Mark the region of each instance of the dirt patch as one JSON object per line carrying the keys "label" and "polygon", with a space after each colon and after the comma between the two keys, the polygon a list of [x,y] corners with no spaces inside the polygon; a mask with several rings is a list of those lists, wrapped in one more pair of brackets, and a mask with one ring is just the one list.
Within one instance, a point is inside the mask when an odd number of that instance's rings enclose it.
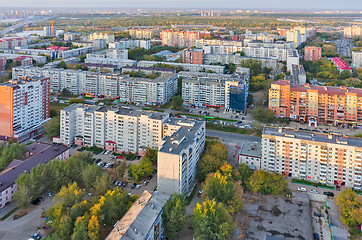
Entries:
{"label": "dirt patch", "polygon": [[258,206],[258,209],[257,207],[258,212],[263,212],[268,211],[262,206]]}
{"label": "dirt patch", "polygon": [[263,226],[259,225],[258,224],[257,229],[260,231],[265,231],[266,230]]}
{"label": "dirt patch", "polygon": [[31,205],[27,207],[19,210],[13,217],[14,220],[18,219],[26,215],[30,212],[36,208],[36,206],[32,205]]}
{"label": "dirt patch", "polygon": [[271,211],[272,215],[277,217],[281,215],[282,213],[278,207],[274,206],[272,210]]}

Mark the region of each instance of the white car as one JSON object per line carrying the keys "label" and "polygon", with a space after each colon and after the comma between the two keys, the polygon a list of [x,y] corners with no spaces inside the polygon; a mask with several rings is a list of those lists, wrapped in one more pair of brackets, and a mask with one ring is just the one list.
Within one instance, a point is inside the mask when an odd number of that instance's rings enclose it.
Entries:
{"label": "white car", "polygon": [[142,185],[136,185],[135,189],[139,189],[141,186]]}
{"label": "white car", "polygon": [[305,192],[306,192],[306,188],[300,187],[299,186],[298,191]]}
{"label": "white car", "polygon": [[310,193],[313,193],[318,194],[320,193],[316,190],[312,189],[311,191],[310,189]]}

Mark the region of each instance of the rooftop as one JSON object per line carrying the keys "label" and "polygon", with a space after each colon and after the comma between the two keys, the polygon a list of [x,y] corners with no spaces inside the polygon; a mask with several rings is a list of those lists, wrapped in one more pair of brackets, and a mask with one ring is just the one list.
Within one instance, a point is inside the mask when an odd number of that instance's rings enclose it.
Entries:
{"label": "rooftop", "polygon": [[46,163],[55,158],[61,154],[69,149],[69,147],[62,145],[53,145],[41,143],[34,143],[25,147],[27,152],[23,161],[19,162],[19,160],[15,160],[14,164],[11,163],[11,167],[9,167],[0,173],[0,193],[9,187],[14,184],[19,175],[25,172],[30,172],[32,168],[36,167],[37,165],[42,163]]}
{"label": "rooftop", "polygon": [[315,132],[304,131],[300,131],[295,129],[284,128],[270,127],[265,127],[263,130],[263,135],[267,135],[287,137],[298,139],[307,140],[315,142],[319,142],[339,144],[357,147],[362,149],[362,140],[361,138],[345,136],[346,135],[332,134],[326,134]]}
{"label": "rooftop", "polygon": [[345,70],[352,70],[343,60],[338,57],[333,57],[332,60],[340,69]]}
{"label": "rooftop", "polygon": [[17,79],[13,79],[7,82],[1,83],[0,82],[0,86],[15,87],[24,84],[32,82],[36,82],[40,80],[46,79],[50,79],[49,78],[43,77],[37,77],[33,76],[35,77],[26,77]]}
{"label": "rooftop", "polygon": [[134,70],[138,70],[143,71],[141,70],[148,71],[146,70],[151,71],[158,71],[169,72],[176,73],[176,70],[175,69],[165,68],[160,68],[144,67],[130,66],[126,66],[122,68],[123,71],[123,69],[125,70],[129,70],[127,69]]}
{"label": "rooftop", "polygon": [[240,154],[241,155],[249,156],[253,157],[257,157],[261,158],[262,155],[260,142],[253,142],[245,141],[241,147]]}
{"label": "rooftop", "polygon": [[115,224],[114,228],[107,237],[106,240],[131,240],[144,239],[149,231],[153,231],[152,226],[162,210],[164,206],[171,196],[166,194],[155,192],[151,193],[146,189],[137,200],[133,204],[124,216]]}

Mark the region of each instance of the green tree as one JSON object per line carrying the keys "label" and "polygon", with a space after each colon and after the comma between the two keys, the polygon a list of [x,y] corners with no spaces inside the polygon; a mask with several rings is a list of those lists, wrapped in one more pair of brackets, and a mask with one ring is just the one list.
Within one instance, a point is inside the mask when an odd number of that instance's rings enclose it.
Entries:
{"label": "green tree", "polygon": [[128,175],[134,179],[136,181],[138,181],[146,176],[150,175],[153,171],[152,163],[150,159],[146,158],[142,158],[139,164],[138,165],[134,164],[130,164],[128,167]]}
{"label": "green tree", "polygon": [[362,217],[360,214],[362,211],[362,197],[360,196],[350,189],[346,189],[348,190],[341,192],[338,196],[336,200],[337,205],[341,214],[341,219],[344,224],[350,227],[350,229],[355,228],[357,224],[362,224]]}
{"label": "green tree", "polygon": [[351,78],[352,76],[351,72],[347,70],[343,70],[340,75],[340,78],[343,79]]}
{"label": "green tree", "polygon": [[119,167],[118,165],[117,170],[119,177],[122,177],[120,178],[124,177],[125,174],[128,167],[127,161],[126,160],[122,160],[124,161],[121,161]]}
{"label": "green tree", "polygon": [[58,65],[59,68],[67,69],[67,66],[65,62],[64,61],[60,61]]}
{"label": "green tree", "polygon": [[183,195],[179,195],[175,193],[171,199],[166,203],[163,214],[162,215],[163,223],[165,230],[165,237],[168,239],[173,240],[178,238],[186,222],[186,203],[185,199]]}
{"label": "green tree", "polygon": [[51,140],[54,138],[52,137],[60,136],[60,118],[58,117],[54,117],[49,121],[44,125],[44,126],[46,133],[48,139]]}
{"label": "green tree", "polygon": [[10,141],[9,140],[9,145],[5,147],[1,146],[0,151],[0,171],[1,171],[7,167],[14,159],[21,158],[25,152],[25,150],[24,146],[19,144],[20,143],[13,143]]}
{"label": "green tree", "polygon": [[258,192],[265,195],[271,194],[275,195],[283,193],[287,191],[288,187],[288,185],[283,175],[278,174],[274,173],[270,173],[266,171],[262,170],[258,171],[255,171],[246,184],[248,189],[253,192]]}
{"label": "green tree", "polygon": [[254,119],[264,123],[273,123],[275,120],[275,112],[269,109],[265,108],[261,106],[257,106],[252,112],[252,115]]}
{"label": "green tree", "polygon": [[201,204],[197,203],[194,209],[194,213],[193,224],[195,232],[194,236],[195,240],[202,240],[206,239],[211,240],[224,240],[229,239],[235,228],[232,218],[229,214],[225,208],[222,203],[218,203],[214,200],[207,199]]}
{"label": "green tree", "polygon": [[244,187],[245,185],[246,187],[246,184],[249,180],[252,175],[253,175],[254,171],[250,168],[249,167],[249,166],[243,163],[243,164],[240,165],[238,169],[240,179]]}
{"label": "green tree", "polygon": [[112,185],[111,184],[111,180],[108,176],[107,174],[103,174],[102,176],[98,176],[94,187],[94,192],[96,195],[100,195],[104,194],[107,190],[108,186]]}
{"label": "green tree", "polygon": [[84,170],[82,173],[82,181],[87,189],[93,189],[96,183],[97,183],[97,179],[101,176],[102,176],[103,172],[97,165],[88,165]]}
{"label": "green tree", "polygon": [[174,96],[171,101],[172,105],[172,108],[175,110],[182,110],[183,105],[183,101],[182,97],[178,95],[179,96]]}
{"label": "green tree", "polygon": [[84,216],[82,217],[78,217],[75,223],[74,227],[74,231],[71,237],[72,240],[88,240],[88,224],[89,220]]}

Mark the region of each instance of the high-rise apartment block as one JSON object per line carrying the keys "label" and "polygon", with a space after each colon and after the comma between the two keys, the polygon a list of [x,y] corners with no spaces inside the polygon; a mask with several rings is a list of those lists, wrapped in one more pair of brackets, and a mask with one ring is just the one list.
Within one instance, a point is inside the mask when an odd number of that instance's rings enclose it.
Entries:
{"label": "high-rise apartment block", "polygon": [[362,128],[362,89],[343,87],[311,86],[307,83],[304,85],[292,85],[288,80],[278,80],[272,84],[269,90],[269,109],[275,111],[277,117],[287,118],[291,120],[309,123],[309,125],[326,124],[331,124],[338,127],[339,125]]}
{"label": "high-rise apartment block", "polygon": [[131,28],[129,31],[130,36],[133,38],[140,39],[151,39],[155,37],[160,35],[161,29],[159,28],[154,28],[141,27],[137,28]]}
{"label": "high-rise apartment block", "polygon": [[345,27],[343,31],[344,33],[344,37],[348,38],[352,38],[357,36],[361,36],[362,34],[362,26],[354,25],[356,26]]}
{"label": "high-rise apartment block", "polygon": [[304,50],[304,60],[309,61],[316,61],[320,60],[322,51],[322,48],[320,47],[310,46],[306,46]]}
{"label": "high-rise apartment block", "polygon": [[262,150],[261,169],[271,172],[274,172],[292,177],[329,185],[343,185],[357,190],[361,190],[362,165],[362,139],[353,137],[349,137],[336,134],[324,134],[312,132],[301,131],[283,128],[279,128],[265,127],[262,136]]}
{"label": "high-rise apartment block", "polygon": [[247,103],[249,80],[249,75],[244,73],[236,73],[231,75],[225,74],[202,73],[192,72],[179,72],[180,76],[186,77],[182,81],[182,97],[185,104],[197,106],[203,106],[230,109],[244,111],[246,107]]}
{"label": "high-rise apartment block", "polygon": [[161,34],[162,41],[162,45],[178,47],[191,47],[195,46],[197,40],[203,37],[203,33],[199,31],[181,31],[167,30],[163,30]]}
{"label": "high-rise apartment block", "polygon": [[0,84],[0,138],[3,140],[8,140],[11,138],[16,141],[22,142],[28,139],[43,133],[44,131],[43,124],[51,118],[49,114],[50,100],[50,79],[43,77],[34,77],[32,78],[22,78],[16,79]]}
{"label": "high-rise apartment block", "polygon": [[118,97],[120,101],[127,102],[147,103],[156,104],[164,104],[168,102],[177,91],[177,74],[173,73],[163,73],[158,77],[154,79],[129,77],[129,75],[103,73],[87,71],[80,71],[59,69],[31,68],[18,67],[13,69],[13,78],[16,78],[26,76],[45,76],[50,78],[51,88],[53,92],[58,92],[65,89],[76,95],[85,94],[83,95],[97,96],[102,95],[113,98]]}
{"label": "high-rise apartment block", "polygon": [[171,118],[165,123],[164,130],[165,136],[162,140],[162,144],[159,148],[157,166],[157,190],[164,193],[171,194],[175,193],[189,196],[192,192],[196,184],[196,176],[198,163],[204,148],[205,143],[206,127],[204,121],[182,120]]}
{"label": "high-rise apartment block", "polygon": [[286,41],[290,42],[294,42],[294,46],[295,48],[299,46],[300,45],[302,41],[302,37],[300,31],[298,30],[288,30],[286,33]]}
{"label": "high-rise apartment block", "polygon": [[54,26],[47,26],[43,28],[45,29],[44,30],[45,36],[50,37],[55,37],[56,35],[56,27]]}
{"label": "high-rise apartment block", "polygon": [[352,51],[352,66],[356,68],[362,68],[362,51]]}
{"label": "high-rise apartment block", "polygon": [[7,37],[5,38],[0,38],[0,49],[14,49],[18,47],[25,47],[28,45],[29,41],[29,39],[25,37],[15,37],[17,38],[11,37]]}
{"label": "high-rise apartment block", "polygon": [[184,49],[182,52],[182,61],[183,63],[192,64],[204,64],[204,50],[200,49]]}
{"label": "high-rise apartment block", "polygon": [[7,62],[7,59],[4,57],[0,57],[0,73],[4,71],[5,71],[6,66]]}
{"label": "high-rise apartment block", "polygon": [[93,40],[100,39],[105,39],[107,44],[115,42],[115,36],[114,34],[100,33],[97,32],[90,34],[88,38],[91,43]]}

